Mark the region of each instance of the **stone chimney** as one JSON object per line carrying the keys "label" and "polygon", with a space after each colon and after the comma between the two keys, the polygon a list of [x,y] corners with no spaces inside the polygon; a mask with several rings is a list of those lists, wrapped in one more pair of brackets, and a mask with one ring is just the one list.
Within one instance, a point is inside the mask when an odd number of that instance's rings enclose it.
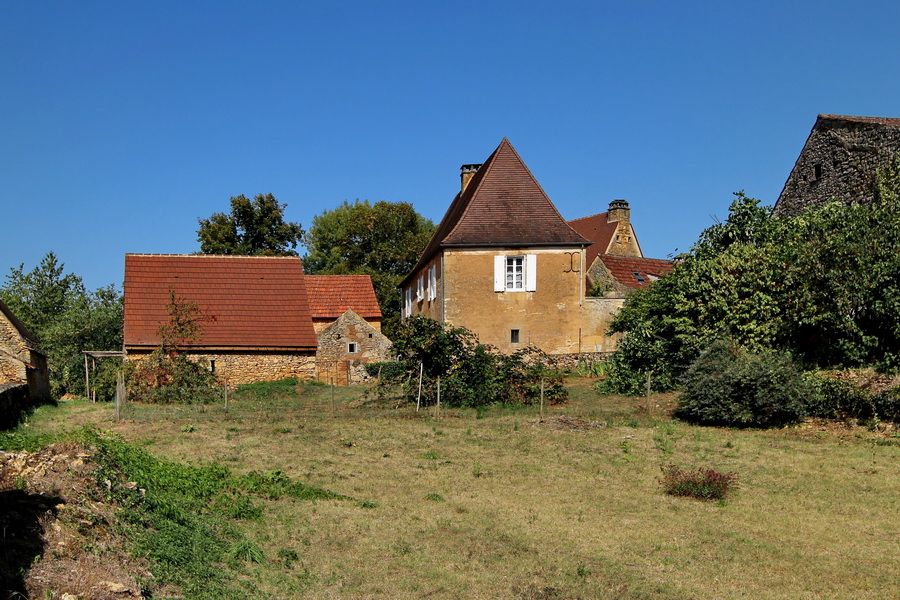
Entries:
{"label": "stone chimney", "polygon": [[629,203],[624,199],[614,199],[609,205],[607,213],[607,222],[615,222],[630,223],[630,210]]}
{"label": "stone chimney", "polygon": [[465,190],[472,178],[481,166],[481,164],[465,164],[460,166],[461,188],[461,192],[465,191]]}

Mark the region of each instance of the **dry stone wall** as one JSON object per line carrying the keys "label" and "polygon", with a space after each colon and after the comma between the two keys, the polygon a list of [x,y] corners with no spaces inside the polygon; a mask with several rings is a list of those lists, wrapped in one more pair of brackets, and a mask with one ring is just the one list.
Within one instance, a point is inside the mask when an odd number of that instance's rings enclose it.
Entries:
{"label": "dry stone wall", "polygon": [[[186,352],[184,356],[206,367],[214,370],[219,379],[230,386],[289,378],[308,380],[315,378],[315,356],[311,353],[288,353]],[[149,355],[130,353],[126,357],[130,360],[139,360]]]}

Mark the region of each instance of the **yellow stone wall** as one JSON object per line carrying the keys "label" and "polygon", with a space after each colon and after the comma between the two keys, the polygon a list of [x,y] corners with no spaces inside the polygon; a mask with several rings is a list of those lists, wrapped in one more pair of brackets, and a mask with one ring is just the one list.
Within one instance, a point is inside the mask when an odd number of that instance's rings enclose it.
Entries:
{"label": "yellow stone wall", "polygon": [[[287,378],[296,378],[306,380],[314,379],[316,374],[315,359],[314,353],[279,353],[197,352],[186,352],[185,356],[208,368],[214,359],[217,378],[231,386],[262,381],[272,381]],[[130,360],[139,360],[146,357],[148,353],[130,351],[126,357]]]}

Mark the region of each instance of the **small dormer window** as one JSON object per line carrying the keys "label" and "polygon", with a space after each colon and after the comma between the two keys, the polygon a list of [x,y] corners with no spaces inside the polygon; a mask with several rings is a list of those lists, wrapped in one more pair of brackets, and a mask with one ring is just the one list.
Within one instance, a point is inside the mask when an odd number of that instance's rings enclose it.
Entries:
{"label": "small dormer window", "polygon": [[642,273],[638,272],[632,272],[633,276],[637,282],[639,284],[643,285],[647,280]]}

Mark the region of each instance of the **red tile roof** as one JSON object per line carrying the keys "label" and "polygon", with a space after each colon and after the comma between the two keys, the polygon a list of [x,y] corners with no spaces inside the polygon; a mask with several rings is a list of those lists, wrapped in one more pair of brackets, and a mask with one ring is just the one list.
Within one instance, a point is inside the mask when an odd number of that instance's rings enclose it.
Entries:
{"label": "red tile roof", "polygon": [[567,223],[576,231],[592,243],[586,250],[586,267],[590,267],[598,255],[606,253],[618,226],[618,222],[607,222],[607,212],[571,220]]}
{"label": "red tile roof", "polygon": [[[600,259],[616,281],[623,285],[633,288],[643,287],[652,282],[651,276],[657,278],[669,273],[674,267],[674,263],[668,260],[618,256],[601,254]],[[639,282],[639,278],[644,280]]]}
{"label": "red tile roof", "polygon": [[303,350],[315,349],[317,345],[308,303],[305,278],[300,259],[295,257],[255,257],[239,256],[126,254],[125,261],[124,303],[124,346],[155,346],[159,344],[158,328],[168,320],[166,309],[171,289],[180,297],[197,304],[204,314],[215,319],[202,324],[203,335],[196,343],[188,345],[198,348],[273,348]]}
{"label": "red tile roof", "polygon": [[863,123],[868,123],[884,125],[894,127],[900,127],[900,118],[879,117],[865,116],[839,115],[829,114],[818,114],[818,120],[832,120],[852,122]]}
{"label": "red tile roof", "polygon": [[365,319],[380,319],[382,315],[370,275],[306,275],[307,290],[312,319],[329,319],[338,317],[349,309]]}
{"label": "red tile roof", "polygon": [[465,190],[457,194],[422,255],[417,265],[402,283],[414,276],[434,255],[440,248],[457,247],[587,246],[588,242],[567,224],[508,140],[504,138],[499,145],[473,176]]}

